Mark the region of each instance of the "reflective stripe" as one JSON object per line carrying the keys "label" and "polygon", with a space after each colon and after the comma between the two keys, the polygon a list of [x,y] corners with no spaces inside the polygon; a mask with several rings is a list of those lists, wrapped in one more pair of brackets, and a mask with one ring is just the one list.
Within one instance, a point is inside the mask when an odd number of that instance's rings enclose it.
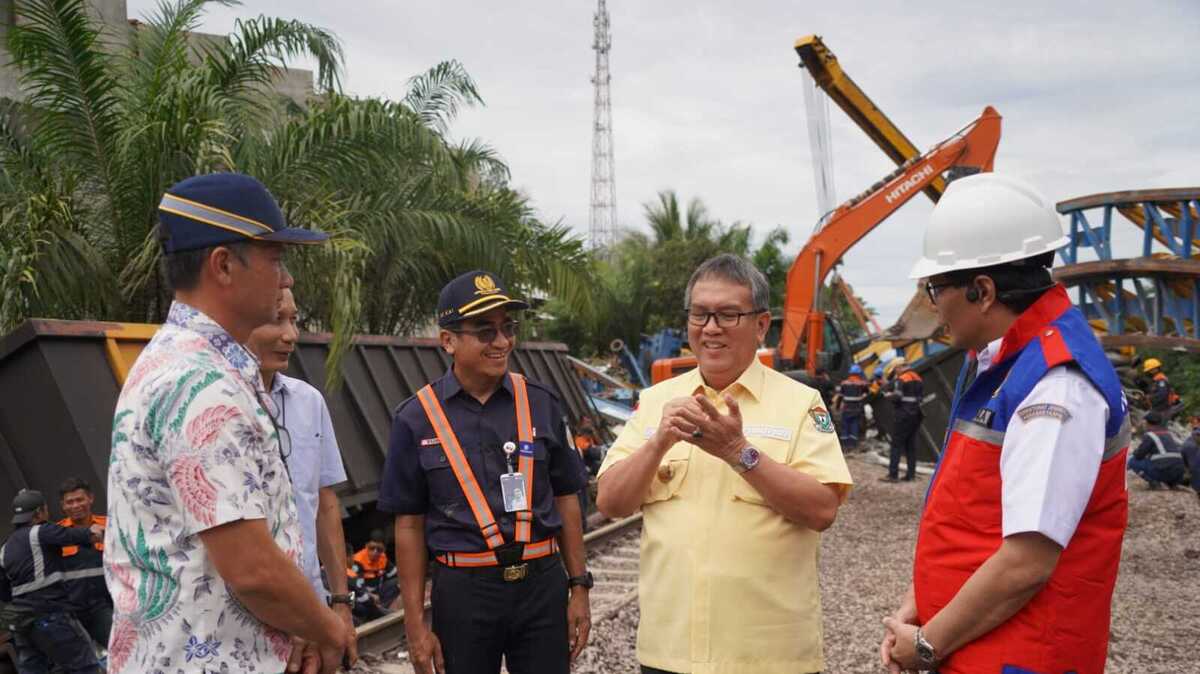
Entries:
{"label": "reflective stripe", "polygon": [[1166,460],[1182,460],[1182,454],[1173,452],[1166,452],[1168,453],[1159,454],[1152,457],[1151,458],[1152,461]]}
{"label": "reflective stripe", "polygon": [[[953,428],[953,431],[976,440],[999,446],[1003,445],[1005,434],[1004,432],[988,428],[982,425],[966,419],[957,419]],[[1128,447],[1131,430],[1128,417],[1116,435],[1106,441],[1102,461],[1107,460]]]}
{"label": "reflective stripe", "polygon": [[417,396],[450,462],[450,466],[466,497],[485,541],[489,548],[496,548],[504,543],[502,535],[483,493],[471,470],[461,446],[443,411],[431,385],[427,385],[418,391]]}
{"label": "reflective stripe", "polygon": [[[462,553],[456,552],[446,553],[436,556],[437,561],[447,566],[457,568],[472,568],[498,566],[499,562],[493,551],[477,553]],[[558,546],[556,540],[552,538],[532,543],[527,543],[524,547],[521,561],[529,561],[549,556],[558,552]]]}
{"label": "reflective stripe", "polygon": [[917,402],[918,398],[917,397],[907,396],[903,396],[900,398],[901,402]]}
{"label": "reflective stripe", "polygon": [[973,439],[998,446],[1002,446],[1004,441],[1005,433],[1001,431],[995,430],[969,420],[963,419],[958,419],[955,423],[953,431]]}
{"label": "reflective stripe", "polygon": [[62,580],[67,581],[85,578],[96,577],[103,577],[104,572],[102,567],[95,567],[91,568],[61,573]]}
{"label": "reflective stripe", "polygon": [[1147,438],[1148,436],[1156,447],[1158,455],[1161,455],[1166,453],[1164,446],[1160,438],[1156,434],[1151,432],[1152,433],[1147,433]]}
{"label": "reflective stripe", "polygon": [[30,529],[29,540],[33,565],[34,578],[32,582],[20,585],[15,585],[10,589],[13,597],[20,596],[60,582],[64,578],[60,572],[55,572],[46,577],[45,573],[44,558],[40,543],[40,531],[41,525],[35,525]]}
{"label": "reflective stripe", "polygon": [[274,232],[273,228],[257,221],[170,194],[164,194],[159,206],[160,210],[213,226],[235,232],[251,238]]}
{"label": "reflective stripe", "polygon": [[518,463],[525,482],[526,504],[528,508],[516,512],[515,541],[525,543],[530,542],[532,525],[532,504],[534,471],[535,465],[531,416],[526,385],[524,377],[515,373],[510,373],[513,388],[518,435],[519,456]]}
{"label": "reflective stripe", "polygon": [[852,402],[857,402],[862,401],[866,399],[866,395],[862,395],[858,396],[842,396],[843,401]]}

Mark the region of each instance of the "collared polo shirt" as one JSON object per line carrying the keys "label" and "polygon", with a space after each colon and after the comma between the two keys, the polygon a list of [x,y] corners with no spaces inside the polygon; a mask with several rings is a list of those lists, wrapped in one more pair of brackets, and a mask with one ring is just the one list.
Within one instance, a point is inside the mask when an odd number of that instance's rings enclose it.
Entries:
{"label": "collared polo shirt", "polygon": [[[488,549],[467,500],[420,402],[414,396],[397,406],[377,508],[397,514],[425,515],[426,545],[434,552],[480,552]],[[517,442],[515,406],[510,378],[506,374],[499,389],[482,405],[463,389],[451,369],[432,386],[507,543],[514,541],[515,513],[505,512],[499,476],[509,471],[502,448],[505,442]],[[534,470],[531,542],[556,536],[562,525],[553,497],[577,493],[586,483],[580,457],[567,442],[561,407],[555,395],[542,384],[526,378],[534,439]]]}
{"label": "collared polo shirt", "polygon": [[[644,498],[639,587],[640,617],[637,652],[641,665],[694,674],[790,674],[823,670],[821,606],[817,576],[820,533],[787,520],[770,507],[760,493],[723,461],[693,445],[680,442],[667,452]],[[639,406],[606,456],[600,475],[639,449],[654,434],[666,402],[702,391],[722,412],[727,411],[720,394],[729,393],[740,405],[745,438],[764,455],[827,484],[836,485],[844,500],[852,483],[834,428],[818,392],[754,361],[733,384],[719,392],[705,385],[698,368],[642,392]]]}
{"label": "collared polo shirt", "polygon": [[[291,479],[303,541],[302,569],[319,598],[324,600],[329,596],[321,577],[317,524],[320,489],[342,483],[347,479],[327,405],[320,391],[306,382],[277,373],[273,379],[271,395],[277,409],[279,424],[287,430],[290,440],[290,454],[285,457]],[[344,545],[340,540],[335,545]]]}

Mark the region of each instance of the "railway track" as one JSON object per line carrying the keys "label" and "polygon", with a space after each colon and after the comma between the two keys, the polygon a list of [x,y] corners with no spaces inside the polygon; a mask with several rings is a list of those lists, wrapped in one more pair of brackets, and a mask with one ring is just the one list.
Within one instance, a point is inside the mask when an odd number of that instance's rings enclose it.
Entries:
{"label": "railway track", "polygon": [[[593,625],[597,625],[617,615],[636,599],[637,592],[640,527],[642,515],[638,513],[630,517],[603,525],[585,535],[584,540],[588,550],[588,565],[594,576],[596,583],[590,594]],[[359,652],[370,660],[397,662],[396,656],[404,647],[404,611],[400,610],[376,620],[360,625],[357,629]]]}

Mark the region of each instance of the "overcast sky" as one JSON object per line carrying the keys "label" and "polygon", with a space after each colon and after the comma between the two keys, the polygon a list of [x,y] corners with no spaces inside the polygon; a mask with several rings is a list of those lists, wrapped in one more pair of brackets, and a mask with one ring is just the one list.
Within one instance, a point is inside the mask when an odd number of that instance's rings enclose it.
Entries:
{"label": "overcast sky", "polygon": [[[611,61],[617,196],[622,227],[645,229],[642,205],[664,189],[703,199],[715,218],[753,223],[759,235],[780,224],[792,233],[792,251],[806,240],[818,215],[795,39],[812,32],[822,36],[845,70],[922,151],[970,122],[990,103],[1005,117],[995,169],[1028,177],[1053,201],[1113,190],[1200,185],[1197,109],[1200,75],[1195,44],[1200,31],[1200,2],[941,2],[919,3],[609,0],[613,38]],[[564,221],[585,236],[588,224],[592,109],[592,16],[596,2],[543,0],[402,2],[383,0],[261,0],[207,14],[204,31],[227,33],[237,18],[264,14],[304,20],[334,31],[346,50],[346,91],[356,95],[400,98],[408,78],[445,59],[459,59],[476,80],[487,106],[466,111],[452,130],[456,136],[485,138],[511,166],[513,185],[530,195],[543,219]],[[919,195],[846,255],[843,275],[889,325],[914,291],[906,274],[919,253],[921,233],[932,203]],[[837,198],[844,201],[895,168],[835,105],[831,109]],[[1118,253],[1137,256],[1138,230],[1122,220]],[[129,0],[129,15],[140,18],[155,7],[156,0]]]}

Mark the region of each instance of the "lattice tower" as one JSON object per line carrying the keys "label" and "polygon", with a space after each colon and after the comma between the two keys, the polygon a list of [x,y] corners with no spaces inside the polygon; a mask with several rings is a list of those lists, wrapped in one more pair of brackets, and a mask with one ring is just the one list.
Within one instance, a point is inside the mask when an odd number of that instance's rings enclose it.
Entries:
{"label": "lattice tower", "polygon": [[608,249],[616,243],[618,227],[613,150],[609,58],[611,46],[610,22],[605,0],[598,0],[598,7],[593,19],[594,33],[595,70],[592,80],[594,92],[591,192],[589,234],[591,248],[597,250]]}

